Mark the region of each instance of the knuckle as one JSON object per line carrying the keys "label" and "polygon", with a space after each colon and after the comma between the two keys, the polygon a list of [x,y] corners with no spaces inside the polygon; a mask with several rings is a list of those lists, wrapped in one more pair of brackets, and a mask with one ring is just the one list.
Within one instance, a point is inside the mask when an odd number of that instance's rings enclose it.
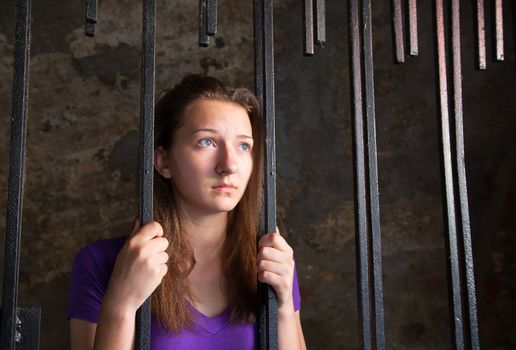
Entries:
{"label": "knuckle", "polygon": [[289,282],[285,280],[283,280],[282,283],[282,287],[286,290],[288,290],[290,287]]}
{"label": "knuckle", "polygon": [[136,247],[135,247],[133,251],[133,254],[136,260],[142,261],[145,260],[145,255],[143,249]]}
{"label": "knuckle", "polygon": [[162,226],[159,222],[155,222],[156,228],[157,231],[161,234],[163,234],[164,230],[163,232],[163,228]]}
{"label": "knuckle", "polygon": [[132,251],[132,250],[136,249],[137,244],[135,239],[133,238],[131,238],[127,243],[128,250]]}

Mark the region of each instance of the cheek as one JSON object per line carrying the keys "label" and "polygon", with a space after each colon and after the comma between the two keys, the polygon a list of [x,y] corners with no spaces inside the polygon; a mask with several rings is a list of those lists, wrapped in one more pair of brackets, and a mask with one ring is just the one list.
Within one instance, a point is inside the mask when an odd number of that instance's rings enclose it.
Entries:
{"label": "cheek", "polygon": [[245,175],[247,182],[251,176],[253,169],[253,161],[252,157],[247,158],[249,159],[245,159],[243,166],[243,169],[245,169]]}

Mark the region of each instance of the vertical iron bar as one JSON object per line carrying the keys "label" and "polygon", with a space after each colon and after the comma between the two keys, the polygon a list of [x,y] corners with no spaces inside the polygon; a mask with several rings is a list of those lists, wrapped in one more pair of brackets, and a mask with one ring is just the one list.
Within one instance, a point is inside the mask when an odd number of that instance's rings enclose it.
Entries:
{"label": "vertical iron bar", "polygon": [[448,234],[449,264],[452,290],[451,294],[453,313],[453,334],[456,349],[464,349],[463,322],[460,276],[458,250],[456,226],[455,205],[453,183],[452,163],[450,133],[450,125],[448,103],[447,71],[446,60],[446,50],[443,0],[435,0],[436,29],[437,39],[437,54],[439,94],[441,122],[442,152],[446,206],[446,211]]}
{"label": "vertical iron bar", "polygon": [[261,105],[263,111],[263,83],[264,79],[263,74],[263,54],[262,50],[263,44],[262,20],[263,14],[261,0],[253,0],[253,7],[254,51],[254,59],[255,81],[255,93]]}
{"label": "vertical iron bar", "polygon": [[304,56],[312,56],[314,53],[314,32],[313,9],[313,0],[304,0],[304,17],[303,15],[304,23]]}
{"label": "vertical iron bar", "polygon": [[495,24],[496,26],[495,31],[496,53],[496,61],[504,61],[504,40],[503,17],[503,0],[495,0]]}
{"label": "vertical iron bar", "polygon": [[366,147],[368,166],[367,172],[368,176],[369,213],[370,223],[371,239],[373,291],[374,318],[373,322],[375,334],[376,349],[385,349],[384,328],[383,291],[382,274],[382,261],[381,242],[378,179],[377,160],[376,129],[374,91],[374,71],[373,64],[371,0],[364,0],[362,4],[362,8],[363,47],[365,95],[366,129],[367,134],[366,141]]}
{"label": "vertical iron bar", "polygon": [[316,36],[315,40],[316,44],[320,45],[324,45],[326,41],[326,15],[325,0],[315,0],[315,7],[316,19],[315,23],[316,29],[315,27]]}
{"label": "vertical iron bar", "polygon": [[[274,94],[274,64],[273,41],[273,11],[272,0],[262,0],[262,45],[263,85],[263,104],[265,135],[265,146],[264,179],[266,184],[265,191],[265,213],[264,217],[266,232],[274,232],[276,227],[276,170],[275,147],[275,117]],[[269,350],[278,350],[278,344],[277,303],[277,297],[273,288],[269,285],[265,285],[266,290],[265,295],[266,300],[267,336],[266,348]],[[261,349],[266,344],[260,343]]]}
{"label": "vertical iron bar", "polygon": [[206,0],[199,0],[199,46],[202,47],[207,47],[209,44],[209,37],[207,33],[207,5]]}
{"label": "vertical iron bar", "polygon": [[12,101],[12,110],[10,140],[10,155],[9,176],[5,244],[3,288],[1,320],[1,349],[6,349],[14,350],[16,346],[15,331],[17,316],[17,307],[19,272],[19,260],[21,237],[24,181],[25,149],[26,143],[29,75],[30,49],[30,17],[31,5],[30,0],[19,0],[16,2],[15,17],[16,17]]}
{"label": "vertical iron bar", "polygon": [[411,56],[418,56],[418,31],[417,8],[417,0],[408,0],[409,25],[409,52]]}
{"label": "vertical iron bar", "polygon": [[[261,110],[263,111],[264,92],[263,85],[264,81],[263,66],[263,48],[264,44],[263,35],[263,11],[262,0],[253,0],[253,18],[254,40],[254,59],[255,81],[255,93],[260,103]],[[257,327],[258,335],[256,341],[256,347],[261,350],[265,350],[267,346],[267,285],[258,282],[258,313]],[[265,177],[262,181],[262,188],[260,220],[260,235],[265,231],[265,197],[264,193],[265,187]]]}
{"label": "vertical iron bar", "polygon": [[350,68],[352,81],[353,109],[353,120],[354,126],[353,130],[354,164],[354,186],[356,209],[355,207],[356,247],[357,273],[358,295],[357,295],[359,327],[361,336],[360,341],[360,349],[371,350],[370,302],[369,283],[369,262],[368,231],[366,193],[365,151],[364,140],[363,113],[362,86],[361,47],[358,0],[349,0],[348,6],[349,40],[351,64]]}
{"label": "vertical iron bar", "polygon": [[485,29],[485,7],[484,0],[476,0],[476,34],[477,48],[476,46],[477,52],[477,69],[482,70],[486,70],[486,52]]}
{"label": "vertical iron bar", "polygon": [[[143,5],[142,61],[141,96],[140,143],[140,214],[142,225],[151,222],[153,218],[153,171],[154,125],[155,73],[155,39],[156,17],[156,0],[144,0]],[[150,345],[151,303],[150,296],[137,311],[136,320],[136,350],[148,350]]]}
{"label": "vertical iron bar", "polygon": [[470,225],[467,192],[467,186],[465,164],[463,121],[462,84],[461,51],[460,12],[460,0],[452,0],[452,63],[454,111],[455,139],[454,151],[456,159],[455,164],[457,168],[457,184],[461,222],[463,241],[465,279],[467,295],[469,318],[469,332],[470,348],[475,350],[480,348],[479,342],[477,317],[475,282]]}
{"label": "vertical iron bar", "polygon": [[98,0],[86,0],[86,7],[85,30],[85,35],[91,37],[95,35],[97,19],[97,14]]}
{"label": "vertical iron bar", "polygon": [[405,59],[404,54],[404,42],[403,21],[401,0],[392,0],[393,14],[393,18],[392,20],[395,43],[395,55],[396,63],[403,63]]}
{"label": "vertical iron bar", "polygon": [[217,30],[217,0],[206,0],[207,8],[207,13],[206,11],[207,16],[206,21],[207,22],[206,29],[206,34],[212,36],[216,34]]}

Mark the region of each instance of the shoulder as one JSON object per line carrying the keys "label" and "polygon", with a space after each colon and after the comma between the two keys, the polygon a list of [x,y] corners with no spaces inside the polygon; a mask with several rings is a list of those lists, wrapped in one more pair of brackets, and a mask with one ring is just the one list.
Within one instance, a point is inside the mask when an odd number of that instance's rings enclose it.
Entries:
{"label": "shoulder", "polygon": [[98,240],[88,244],[81,249],[76,255],[72,266],[69,299],[68,318],[75,318],[84,320],[95,323],[97,322],[101,303],[109,282],[113,268],[117,255],[127,238],[127,236],[117,237],[118,238]]}
{"label": "shoulder", "polygon": [[75,268],[78,265],[99,265],[104,266],[115,261],[118,253],[127,239],[127,235],[109,239],[103,239],[92,242],[81,248],[75,257],[73,264]]}

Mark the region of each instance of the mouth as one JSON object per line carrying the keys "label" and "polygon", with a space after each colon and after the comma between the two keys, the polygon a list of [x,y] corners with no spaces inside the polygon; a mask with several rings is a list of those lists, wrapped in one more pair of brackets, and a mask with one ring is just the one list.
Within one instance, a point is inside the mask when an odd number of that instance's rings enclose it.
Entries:
{"label": "mouth", "polygon": [[221,184],[212,187],[215,191],[220,192],[227,193],[232,192],[237,190],[237,189],[234,185],[230,184]]}

